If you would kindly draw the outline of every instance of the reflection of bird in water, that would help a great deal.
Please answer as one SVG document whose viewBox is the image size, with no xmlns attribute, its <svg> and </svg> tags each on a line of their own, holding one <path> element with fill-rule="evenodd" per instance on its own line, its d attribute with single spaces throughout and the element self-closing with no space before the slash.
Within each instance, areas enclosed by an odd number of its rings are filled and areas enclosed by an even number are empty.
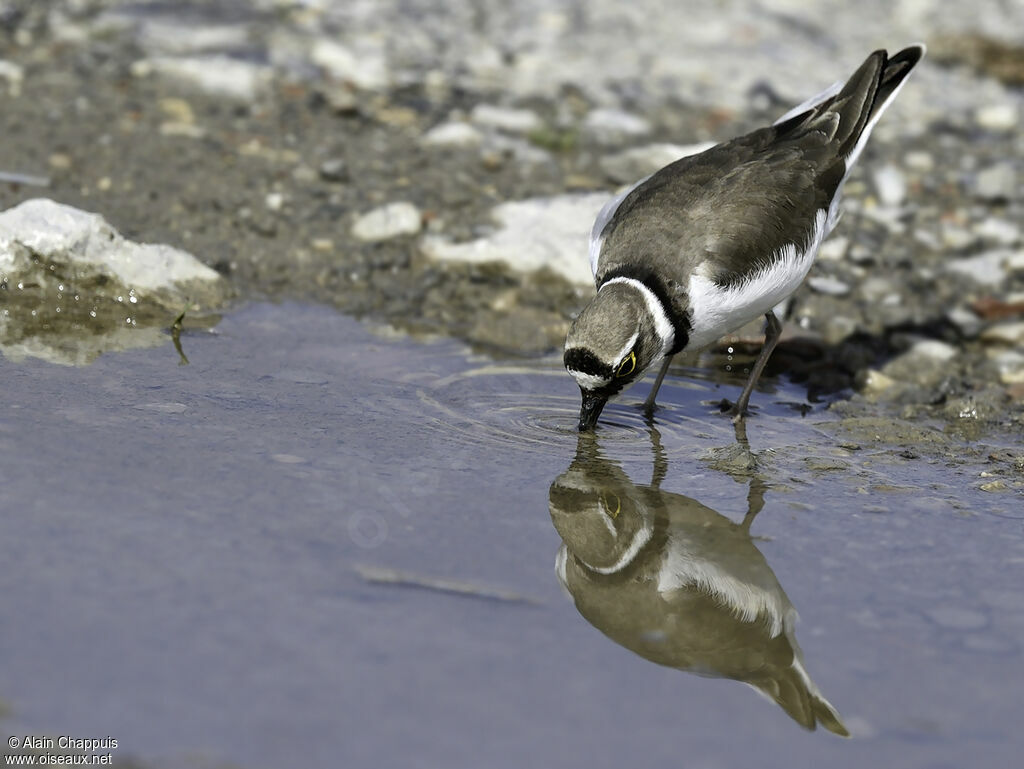
<svg viewBox="0 0 1024 769">
<path fill-rule="evenodd" d="M 584 618 L 612 640 L 652 662 L 709 677 L 724 677 L 744 681 L 772 699 L 802 726 L 813 730 L 818 723 L 838 735 L 849 736 L 840 718 L 806 673 L 794 630 L 797 613 L 761 553 L 752 542 L 748 528 L 763 504 L 763 486 L 752 480 L 748 514 L 739 525 L 694 500 L 659 488 L 667 468 L 654 431 L 656 453 L 655 470 L 651 485 L 639 486 L 632 483 L 620 466 L 602 456 L 591 433 L 581 434 L 574 462 L 550 486 L 551 521 L 564 541 L 556 559 L 556 572 Z"/>
</svg>

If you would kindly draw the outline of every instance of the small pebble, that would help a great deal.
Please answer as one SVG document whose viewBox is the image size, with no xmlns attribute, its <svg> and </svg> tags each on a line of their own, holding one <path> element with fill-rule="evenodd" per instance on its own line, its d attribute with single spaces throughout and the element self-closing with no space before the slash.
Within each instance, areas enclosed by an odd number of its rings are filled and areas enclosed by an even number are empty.
<svg viewBox="0 0 1024 769">
<path fill-rule="evenodd" d="M 992 362 L 998 370 L 1000 380 L 1003 384 L 1012 385 L 1024 383 L 1024 355 L 1016 350 L 1004 350 L 999 352 L 992 358 Z"/>
<path fill-rule="evenodd" d="M 933 170 L 935 164 L 933 156 L 929 153 L 924 151 L 913 151 L 907 153 L 904 157 L 905 164 L 909 169 L 920 172 L 927 172 Z"/>
<path fill-rule="evenodd" d="M 905 177 L 901 171 L 893 164 L 886 164 L 879 167 L 874 171 L 873 178 L 878 198 L 883 205 L 891 207 L 897 207 L 906 199 L 907 185 Z"/>
<path fill-rule="evenodd" d="M 808 279 L 808 285 L 815 291 L 819 293 L 831 296 L 845 296 L 851 291 L 850 286 L 846 283 L 835 278 L 824 276 L 814 276 Z"/>
<path fill-rule="evenodd" d="M 849 239 L 844 236 L 836 236 L 826 239 L 819 248 L 818 259 L 825 261 L 839 261 L 845 256 L 849 243 Z"/>
<path fill-rule="evenodd" d="M 420 211 L 409 202 L 395 202 L 375 209 L 358 217 L 353 224 L 351 231 L 356 238 L 370 242 L 376 242 L 419 233 L 422 223 Z"/>
<path fill-rule="evenodd" d="M 982 237 L 996 242 L 1001 245 L 1013 245 L 1020 241 L 1020 228 L 1018 224 L 998 217 L 988 217 L 974 228 L 976 233 Z"/>
<path fill-rule="evenodd" d="M 967 338 L 974 338 L 983 326 L 983 322 L 975 313 L 968 309 L 963 307 L 957 306 L 947 312 L 946 317 L 958 330 L 962 334 Z"/>
<path fill-rule="evenodd" d="M 975 112 L 975 119 L 980 126 L 989 130 L 1002 132 L 1015 130 L 1021 123 L 1019 111 L 1016 105 L 1011 103 L 989 104 L 979 108 Z"/>
<path fill-rule="evenodd" d="M 319 167 L 318 171 L 321 178 L 327 181 L 336 182 L 345 182 L 349 180 L 348 168 L 345 160 L 338 158 L 333 158 L 324 161 Z"/>
<path fill-rule="evenodd" d="M 651 144 L 629 148 L 602 158 L 600 162 L 601 170 L 612 180 L 621 184 L 631 184 L 681 158 L 700 153 L 715 145 L 714 141 L 687 145 L 681 145 L 666 143 Z"/>
<path fill-rule="evenodd" d="M 320 39 L 313 44 L 310 56 L 311 60 L 335 79 L 351 84 L 360 89 L 372 91 L 382 91 L 390 85 L 390 76 L 388 63 L 382 52 L 375 50 L 365 50 L 355 51 L 332 40 Z"/>
<path fill-rule="evenodd" d="M 933 384 L 948 374 L 950 361 L 956 357 L 956 348 L 939 340 L 923 339 L 916 342 L 910 349 L 891 360 L 882 367 L 882 371 L 885 375 L 897 380 L 925 386 Z"/>
<path fill-rule="evenodd" d="M 946 248 L 953 250 L 963 250 L 974 244 L 977 238 L 977 234 L 961 226 L 948 222 L 941 222 L 942 245 Z"/>
<path fill-rule="evenodd" d="M 877 370 L 872 369 L 868 369 L 864 378 L 863 384 L 861 389 L 866 396 L 877 395 L 882 393 L 896 385 L 896 380 Z"/>
<path fill-rule="evenodd" d="M 981 200 L 997 202 L 1011 200 L 1016 197 L 1018 182 L 1018 177 L 1014 162 L 1005 161 L 989 166 L 977 172 L 974 179 L 973 190 L 975 196 Z"/>
<path fill-rule="evenodd" d="M 984 330 L 980 335 L 981 340 L 989 343 L 1024 347 L 1024 321 L 1019 322 L 1003 323 L 992 326 Z"/>
<path fill-rule="evenodd" d="M 337 115 L 350 117 L 358 114 L 360 106 L 358 96 L 352 88 L 344 84 L 328 84 L 322 88 L 321 93 L 331 111 Z"/>
<path fill-rule="evenodd" d="M 472 122 L 484 127 L 519 134 L 526 134 L 541 128 L 543 124 L 539 116 L 531 110 L 500 107 L 495 105 L 480 104 L 473 108 L 470 118 Z"/>
<path fill-rule="evenodd" d="M 624 111 L 613 109 L 595 109 L 588 113 L 583 122 L 582 127 L 584 133 L 599 143 L 604 144 L 616 144 L 648 135 L 651 131 L 650 123 L 644 118 Z"/>
<path fill-rule="evenodd" d="M 434 146 L 457 147 L 471 147 L 478 146 L 482 141 L 482 135 L 479 130 L 467 123 L 461 122 L 448 122 L 436 126 L 423 135 L 422 142 L 427 145 Z"/>
<path fill-rule="evenodd" d="M 24 70 L 22 66 L 10 61 L 4 59 L 0 59 L 0 80 L 6 81 L 8 88 L 8 95 L 12 97 L 18 97 L 21 93 L 22 84 L 24 79 Z"/>
<path fill-rule="evenodd" d="M 179 98 L 163 98 L 158 101 L 158 105 L 160 109 L 172 122 L 191 125 L 195 122 L 194 112 L 190 104 L 186 100 Z"/>
<path fill-rule="evenodd" d="M 862 281 L 858 288 L 858 293 L 868 302 L 873 304 L 885 301 L 891 296 L 896 295 L 898 302 L 899 293 L 895 284 L 892 280 L 879 276 L 873 276 Z"/>
<path fill-rule="evenodd" d="M 966 276 L 980 284 L 995 287 L 1001 287 L 1005 285 L 1007 276 L 1007 264 L 1011 254 L 1005 250 L 994 250 L 963 259 L 952 259 L 946 265 L 946 270 Z"/>
</svg>

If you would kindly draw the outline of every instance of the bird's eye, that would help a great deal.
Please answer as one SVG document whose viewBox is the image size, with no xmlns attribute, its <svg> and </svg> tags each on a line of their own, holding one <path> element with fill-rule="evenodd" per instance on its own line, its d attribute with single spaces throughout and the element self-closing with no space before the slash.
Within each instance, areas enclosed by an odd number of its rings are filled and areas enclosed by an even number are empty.
<svg viewBox="0 0 1024 769">
<path fill-rule="evenodd" d="M 627 357 L 622 361 L 616 373 L 616 377 L 623 377 L 633 373 L 636 367 L 636 359 L 635 352 L 631 351 Z"/>
<path fill-rule="evenodd" d="M 621 501 L 619 497 L 613 493 L 609 492 L 601 494 L 601 500 L 606 511 L 613 520 L 616 519 L 621 511 Z M 614 509 L 612 504 L 610 504 L 611 500 L 614 500 Z"/>
</svg>

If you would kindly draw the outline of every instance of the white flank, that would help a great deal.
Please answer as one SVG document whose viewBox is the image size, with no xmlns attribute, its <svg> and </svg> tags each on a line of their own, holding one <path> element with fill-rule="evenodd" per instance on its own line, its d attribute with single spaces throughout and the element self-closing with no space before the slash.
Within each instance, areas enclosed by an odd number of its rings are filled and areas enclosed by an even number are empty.
<svg viewBox="0 0 1024 769">
<path fill-rule="evenodd" d="M 621 283 L 631 286 L 641 293 L 654 322 L 656 331 L 662 344 L 662 355 L 671 349 L 674 343 L 674 328 L 660 300 L 646 285 L 636 279 L 624 277 L 618 277 L 607 281 L 601 286 L 601 290 L 612 284 Z M 631 343 L 626 352 L 632 347 Z"/>
<path fill-rule="evenodd" d="M 769 263 L 736 285 L 722 287 L 699 271 L 690 276 L 689 295 L 692 318 L 692 327 L 688 349 L 699 350 L 709 345 L 724 335 L 763 315 L 794 292 L 800 285 L 808 273 L 822 239 L 826 233 L 826 225 L 831 213 L 822 208 L 816 214 L 807 249 L 799 253 L 795 244 L 790 244 L 782 248 Z"/>
<path fill-rule="evenodd" d="M 777 125 L 812 109 L 832 97 L 838 94 L 844 85 L 844 81 L 837 81 L 821 92 L 788 111 L 774 122 L 773 125 Z"/>
<path fill-rule="evenodd" d="M 771 638 L 785 632 L 788 637 L 794 629 L 797 616 L 795 610 L 784 594 L 767 566 L 756 570 L 757 583 L 735 576 L 717 562 L 699 553 L 703 548 L 691 546 L 686 537 L 677 531 L 670 531 L 665 557 L 658 575 L 658 592 L 667 592 L 688 587 L 698 587 L 710 593 L 727 607 L 741 621 L 749 623 L 766 618 Z"/>
</svg>

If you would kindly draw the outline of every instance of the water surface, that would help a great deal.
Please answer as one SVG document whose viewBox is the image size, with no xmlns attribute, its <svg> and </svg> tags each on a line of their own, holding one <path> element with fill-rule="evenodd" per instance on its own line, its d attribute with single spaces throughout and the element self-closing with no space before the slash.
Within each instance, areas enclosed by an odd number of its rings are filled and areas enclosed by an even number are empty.
<svg viewBox="0 0 1024 769">
<path fill-rule="evenodd" d="M 621 632 L 579 612 L 555 572 L 563 547 L 552 484 L 580 458 L 574 426 L 578 394 L 555 360 L 525 364 L 476 358 L 455 342 L 421 343 L 379 335 L 327 309 L 256 304 L 229 315 L 212 333 L 194 332 L 181 338 L 191 365 L 181 366 L 172 346 L 107 354 L 86 368 L 0 361 L 5 393 L 0 429 L 2 485 L 0 698 L 10 705 L 6 733 L 117 737 L 118 753 L 160 766 L 223 761 L 250 768 L 310 764 L 333 766 L 756 766 L 907 767 L 1011 766 L 1021 753 L 1024 527 L 1020 496 L 979 492 L 977 466 L 854 445 L 821 406 L 801 417 L 802 392 L 790 387 L 754 394 L 762 412 L 748 426 L 756 473 L 722 473 L 721 456 L 740 456 L 731 426 L 703 401 L 735 396 L 738 388 L 678 379 L 665 388 L 655 436 L 635 409 L 645 388 L 610 408 L 586 468 L 605 467 L 594 498 L 610 513 L 609 477 L 618 485 L 619 513 L 595 521 L 610 532 L 629 523 L 630 495 L 650 496 L 731 532 L 750 511 L 752 494 L 764 497 L 741 550 L 757 552 L 801 618 L 794 631 L 808 674 L 854 737 L 804 731 L 783 708 L 728 679 L 702 677 L 656 664 L 627 649 Z"/>
</svg>

